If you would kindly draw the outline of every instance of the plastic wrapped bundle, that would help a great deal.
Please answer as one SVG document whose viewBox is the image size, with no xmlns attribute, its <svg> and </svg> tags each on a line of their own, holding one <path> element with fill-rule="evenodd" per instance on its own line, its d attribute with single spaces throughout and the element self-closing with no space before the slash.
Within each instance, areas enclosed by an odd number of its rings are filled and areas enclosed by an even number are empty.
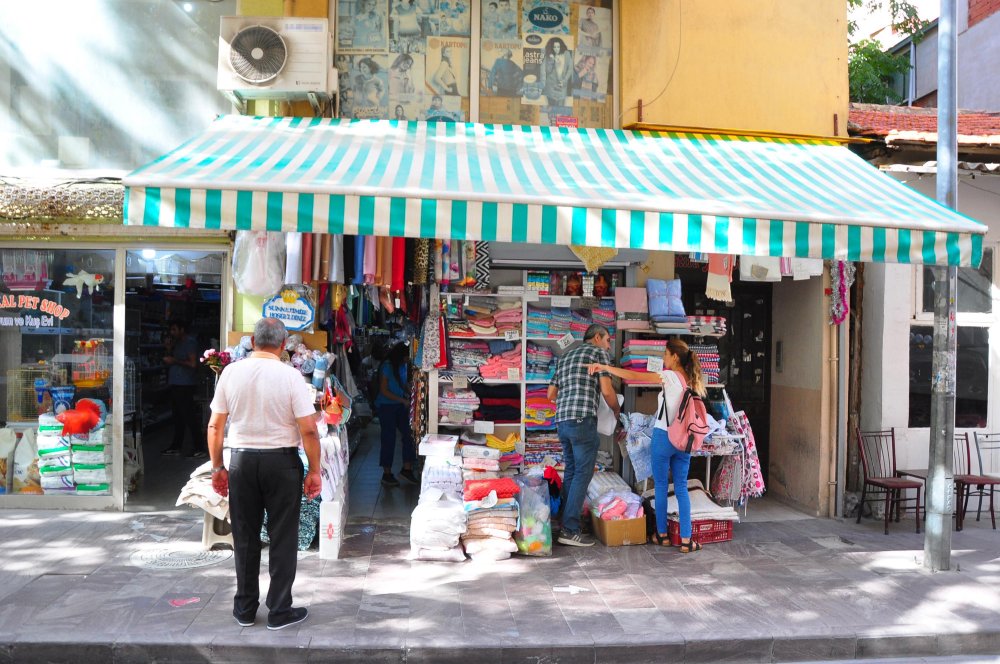
<svg viewBox="0 0 1000 664">
<path fill-rule="evenodd" d="M 419 560 L 464 560 L 458 540 L 467 530 L 467 520 L 463 502 L 435 488 L 429 488 L 422 493 L 419 503 L 412 513 L 410 537 L 411 547 L 411 558 Z"/>
<path fill-rule="evenodd" d="M 520 515 L 519 527 L 514 533 L 514 539 L 519 553 L 532 556 L 550 556 L 552 549 L 552 538 L 550 518 L 549 484 L 542 476 L 520 476 L 515 479 L 520 488 L 517 498 Z"/>
</svg>

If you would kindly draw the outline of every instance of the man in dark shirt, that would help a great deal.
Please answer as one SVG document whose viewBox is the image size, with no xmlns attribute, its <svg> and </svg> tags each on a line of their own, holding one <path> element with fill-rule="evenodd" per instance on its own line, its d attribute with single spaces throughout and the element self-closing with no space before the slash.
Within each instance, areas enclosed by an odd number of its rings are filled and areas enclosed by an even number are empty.
<svg viewBox="0 0 1000 664">
<path fill-rule="evenodd" d="M 173 437 L 171 445 L 162 452 L 166 455 L 178 455 L 183 452 L 188 456 L 198 458 L 207 458 L 205 438 L 202 434 L 199 418 L 195 408 L 194 397 L 198 380 L 198 352 L 197 341 L 187 333 L 188 326 L 185 321 L 175 320 L 170 322 L 169 335 L 166 344 L 167 352 L 164 358 L 164 363 L 167 367 Z M 184 445 L 185 431 L 190 433 L 191 447 L 186 449 Z"/>
<path fill-rule="evenodd" d="M 588 366 L 594 362 L 610 364 L 610 333 L 603 325 L 593 324 L 586 330 L 583 342 L 558 359 L 555 375 L 548 388 L 548 397 L 556 402 L 556 423 L 563 454 L 565 468 L 561 498 L 562 506 L 562 528 L 557 541 L 562 544 L 574 546 L 593 546 L 594 539 L 581 533 L 580 517 L 587 490 L 593 474 L 600 441 L 597 429 L 598 398 L 603 398 L 619 420 L 620 406 L 609 375 L 606 371 L 588 375 Z"/>
<path fill-rule="evenodd" d="M 513 54 L 510 49 L 505 49 L 502 55 L 496 59 L 489 74 L 488 83 L 491 91 L 494 95 L 508 97 L 520 97 L 523 78 L 523 69 L 512 61 Z"/>
</svg>

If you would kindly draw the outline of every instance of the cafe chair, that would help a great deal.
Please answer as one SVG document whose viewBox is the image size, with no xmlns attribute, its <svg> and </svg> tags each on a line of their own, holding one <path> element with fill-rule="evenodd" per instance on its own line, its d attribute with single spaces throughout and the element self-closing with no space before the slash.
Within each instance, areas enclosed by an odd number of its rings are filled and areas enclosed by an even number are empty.
<svg viewBox="0 0 1000 664">
<path fill-rule="evenodd" d="M 958 450 L 960 435 L 956 435 L 956 456 L 954 472 L 957 494 L 960 480 L 959 468 L 967 469 L 967 476 L 960 478 L 966 492 L 962 501 L 962 523 L 964 518 L 970 496 L 975 495 L 979 497 L 976 520 L 980 521 L 984 497 L 988 497 L 992 528 L 996 530 L 996 522 L 993 496 L 1000 488 L 1000 433 L 983 434 L 976 432 L 974 436 L 979 475 L 973 474 L 972 457 L 972 446 L 968 439 L 968 434 L 963 434 L 966 454 L 961 467 Z"/>
<path fill-rule="evenodd" d="M 871 499 L 868 494 L 884 494 L 884 532 L 888 535 L 889 521 L 895 510 L 895 521 L 900 521 L 901 504 L 913 500 L 916 514 L 916 532 L 920 533 L 921 518 L 920 513 L 922 482 L 915 480 L 896 476 L 896 458 L 894 429 L 884 431 L 858 432 L 857 439 L 863 474 L 863 484 L 862 495 L 857 507 L 858 511 L 857 523 L 860 523 L 864 502 Z M 905 498 L 904 490 L 916 490 L 916 498 Z"/>
</svg>

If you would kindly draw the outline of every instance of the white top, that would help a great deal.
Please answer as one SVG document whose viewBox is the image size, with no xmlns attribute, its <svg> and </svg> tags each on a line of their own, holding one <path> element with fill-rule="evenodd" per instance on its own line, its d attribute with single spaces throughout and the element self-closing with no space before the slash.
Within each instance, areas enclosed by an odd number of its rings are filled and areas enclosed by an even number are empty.
<svg viewBox="0 0 1000 664">
<path fill-rule="evenodd" d="M 301 441 L 296 419 L 314 414 L 315 410 L 310 391 L 299 371 L 274 359 L 250 357 L 226 366 L 219 379 L 211 405 L 212 413 L 228 414 L 227 447 L 238 448 L 242 447 L 263 449 L 298 446 Z"/>
<path fill-rule="evenodd" d="M 672 422 L 676 417 L 684 391 L 684 386 L 676 372 L 672 370 L 665 370 L 660 372 L 663 389 L 658 396 L 656 414 L 659 414 L 665 395 L 666 397 L 666 418 L 657 419 L 654 425 L 655 429 L 668 430 L 668 423 Z"/>
</svg>

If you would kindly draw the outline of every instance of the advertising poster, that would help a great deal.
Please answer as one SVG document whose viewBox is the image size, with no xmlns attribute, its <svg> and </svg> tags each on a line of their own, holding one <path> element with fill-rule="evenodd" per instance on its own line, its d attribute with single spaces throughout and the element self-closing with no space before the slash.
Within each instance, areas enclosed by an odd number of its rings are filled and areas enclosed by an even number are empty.
<svg viewBox="0 0 1000 664">
<path fill-rule="evenodd" d="M 429 121 L 460 122 L 465 120 L 465 114 L 462 108 L 462 98 L 453 96 L 445 96 L 429 93 L 424 95 L 424 99 L 429 99 L 429 106 L 423 111 L 418 119 Z"/>
<path fill-rule="evenodd" d="M 483 4 L 482 15 L 482 33 L 483 39 L 496 40 L 516 40 L 520 38 L 518 22 L 517 0 L 513 0 L 513 7 L 511 0 L 490 0 Z"/>
<path fill-rule="evenodd" d="M 414 0 L 396 0 L 391 3 L 390 12 L 390 41 L 389 48 L 394 53 L 425 53 L 426 39 L 431 33 L 433 23 L 430 19 L 429 14 L 431 8 L 425 3 L 419 3 Z"/>
<path fill-rule="evenodd" d="M 501 41 L 483 40 L 481 62 L 485 78 L 481 77 L 481 94 L 489 96 L 516 98 L 522 96 L 522 86 L 524 75 L 524 66 L 522 46 L 521 42 L 517 40 L 507 40 Z"/>
<path fill-rule="evenodd" d="M 458 36 L 469 37 L 471 33 L 471 0 L 439 0 L 437 11 L 437 34 L 443 36 Z"/>
<path fill-rule="evenodd" d="M 432 37 L 427 40 L 426 67 L 426 87 L 429 93 L 444 96 L 468 97 L 469 93 L 469 39 L 460 37 Z"/>
<path fill-rule="evenodd" d="M 354 56 L 351 72 L 352 106 L 352 113 L 349 117 L 359 119 L 388 118 L 388 94 L 389 90 L 388 69 L 389 55 L 366 55 L 364 56 Z"/>
<path fill-rule="evenodd" d="M 578 47 L 574 55 L 575 61 L 571 89 L 572 96 L 577 99 L 586 99 L 604 101 L 607 96 L 611 62 L 610 50 L 590 47 Z"/>
<path fill-rule="evenodd" d="M 571 37 L 529 34 L 525 37 L 523 53 L 525 73 L 524 77 L 522 103 L 529 104 L 572 108 L 572 86 L 574 70 L 573 41 Z"/>
<path fill-rule="evenodd" d="M 422 92 L 425 84 L 425 58 L 423 54 L 417 53 L 400 53 L 389 55 L 391 62 L 388 73 L 388 79 L 390 100 L 395 101 Z"/>
<path fill-rule="evenodd" d="M 612 9 L 585 5 L 578 5 L 574 8 L 579 17 L 576 32 L 577 44 L 579 48 L 601 48 L 608 49 L 609 55 L 612 48 Z"/>
<path fill-rule="evenodd" d="M 388 49 L 389 35 L 388 0 L 338 0 L 337 51 L 348 53 L 385 53 Z"/>
<path fill-rule="evenodd" d="M 535 33 L 565 35 L 571 35 L 570 22 L 570 3 L 556 0 L 522 0 L 522 18 L 521 29 L 523 34 Z"/>
</svg>

